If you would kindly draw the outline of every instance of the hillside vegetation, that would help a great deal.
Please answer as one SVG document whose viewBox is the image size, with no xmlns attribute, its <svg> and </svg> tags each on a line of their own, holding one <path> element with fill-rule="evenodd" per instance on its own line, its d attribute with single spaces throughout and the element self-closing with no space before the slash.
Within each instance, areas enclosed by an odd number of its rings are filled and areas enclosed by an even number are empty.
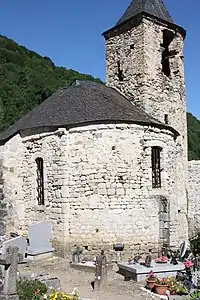
<svg viewBox="0 0 200 300">
<path fill-rule="evenodd" d="M 12 40 L 0 35 L 0 131 L 6 128 L 34 107 L 38 105 L 60 87 L 69 85 L 71 83 L 76 79 L 96 81 L 101 81 L 89 75 L 79 73 L 73 70 L 60 67 L 56 67 L 50 58 L 41 56 L 34 52 L 29 50 L 24 47 L 19 45 Z"/>
<path fill-rule="evenodd" d="M 60 87 L 69 85 L 76 79 L 96 81 L 101 82 L 100 80 L 86 74 L 81 74 L 73 70 L 55 66 L 49 57 L 43 57 L 36 53 L 18 44 L 12 40 L 0 35 L 0 131 L 5 129 L 14 122 L 43 101 Z M 188 114 L 189 152 L 189 159 L 200 159 L 200 121 L 190 114 Z"/>
<path fill-rule="evenodd" d="M 200 160 L 200 120 L 199 120 L 190 113 L 187 113 L 188 127 L 188 152 L 189 160 Z"/>
</svg>

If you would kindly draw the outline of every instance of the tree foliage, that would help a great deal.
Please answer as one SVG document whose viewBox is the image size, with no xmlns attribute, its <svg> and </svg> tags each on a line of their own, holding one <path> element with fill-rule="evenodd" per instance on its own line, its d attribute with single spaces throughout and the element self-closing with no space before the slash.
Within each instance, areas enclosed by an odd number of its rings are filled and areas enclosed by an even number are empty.
<svg viewBox="0 0 200 300">
<path fill-rule="evenodd" d="M 200 120 L 199 120 L 190 113 L 187 114 L 188 126 L 188 152 L 189 160 L 200 160 Z"/>
<path fill-rule="evenodd" d="M 100 82 L 100 79 L 96 79 L 89 75 L 85 74 L 81 74 L 73 70 L 60 67 L 56 67 L 50 58 L 40 56 L 40 55 L 21 46 L 12 40 L 0 35 L 0 131 L 6 128 L 29 111 L 31 109 L 42 102 L 60 87 L 67 86 L 72 83 L 75 79 L 88 80 Z"/>
<path fill-rule="evenodd" d="M 0 35 L 0 131 L 5 129 L 36 106 L 38 105 L 48 97 L 60 87 L 67 86 L 72 83 L 75 79 L 96 81 L 101 82 L 100 80 L 86 74 L 81 74 L 78 72 L 73 70 L 55 66 L 49 57 L 43 57 L 33 51 L 29 50 L 23 46 L 21 46 L 12 40 Z M 200 121 L 195 118 L 192 114 L 188 113 L 188 133 L 189 155 L 190 160 L 195 160 L 200 159 Z"/>
</svg>

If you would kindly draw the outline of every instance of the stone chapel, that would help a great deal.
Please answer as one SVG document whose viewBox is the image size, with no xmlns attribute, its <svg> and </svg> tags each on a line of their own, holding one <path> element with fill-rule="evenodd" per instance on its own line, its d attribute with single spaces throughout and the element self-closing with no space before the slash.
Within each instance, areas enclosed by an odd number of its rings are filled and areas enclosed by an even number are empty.
<svg viewBox="0 0 200 300">
<path fill-rule="evenodd" d="M 4 209 L 4 217 L 1 221 L 1 231 L 15 230 L 22 233 L 26 231 L 30 222 L 50 219 L 52 227 L 53 244 L 59 253 L 66 253 L 75 244 L 89 249 L 112 249 L 112 245 L 118 242 L 125 244 L 126 251 L 145 253 L 150 249 L 157 251 L 164 245 L 179 246 L 181 242 L 188 239 L 188 216 L 189 210 L 188 193 L 187 131 L 183 49 L 186 32 L 181 26 L 174 23 L 162 0 L 133 0 L 118 22 L 110 29 L 103 33 L 106 45 L 106 85 L 92 82 L 76 81 L 69 87 L 60 89 L 0 135 L 0 155 L 3 178 L 2 185 Z"/>
</svg>

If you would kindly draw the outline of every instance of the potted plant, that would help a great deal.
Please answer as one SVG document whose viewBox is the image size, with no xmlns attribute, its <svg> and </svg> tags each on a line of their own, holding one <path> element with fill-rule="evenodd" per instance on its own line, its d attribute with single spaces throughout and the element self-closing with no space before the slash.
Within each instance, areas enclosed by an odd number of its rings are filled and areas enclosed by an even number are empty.
<svg viewBox="0 0 200 300">
<path fill-rule="evenodd" d="M 190 299 L 193 300 L 200 300 L 200 290 L 195 290 L 194 292 L 190 294 Z"/>
<path fill-rule="evenodd" d="M 188 295 L 188 290 L 186 286 L 179 284 L 178 286 L 177 284 L 176 293 L 176 294 L 181 296 L 186 295 Z"/>
<path fill-rule="evenodd" d="M 158 277 L 154 285 L 155 293 L 161 295 L 166 295 L 166 293 L 168 286 L 167 278 L 164 278 L 160 279 Z"/>
<path fill-rule="evenodd" d="M 147 289 L 148 287 L 151 291 L 152 290 L 157 279 L 157 278 L 154 273 L 153 271 L 149 271 L 151 272 L 149 273 L 147 278 L 146 279 Z"/>
<path fill-rule="evenodd" d="M 171 277 L 168 277 L 167 280 L 168 288 L 170 292 L 170 295 L 176 295 L 177 283 L 175 279 Z"/>
</svg>

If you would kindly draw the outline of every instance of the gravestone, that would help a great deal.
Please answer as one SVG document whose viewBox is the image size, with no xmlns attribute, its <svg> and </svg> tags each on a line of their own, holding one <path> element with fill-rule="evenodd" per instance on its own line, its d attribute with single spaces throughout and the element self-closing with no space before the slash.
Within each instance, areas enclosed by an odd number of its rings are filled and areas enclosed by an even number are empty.
<svg viewBox="0 0 200 300">
<path fill-rule="evenodd" d="M 30 225 L 28 229 L 28 234 L 29 244 L 27 254 L 30 255 L 37 255 L 52 252 L 55 250 L 52 248 L 51 239 L 51 226 L 49 221 L 43 221 L 41 222 L 40 222 Z"/>
<path fill-rule="evenodd" d="M 83 251 L 79 246 L 75 245 L 74 246 L 72 250 L 72 263 L 80 263 L 81 259 L 81 255 Z"/>
<path fill-rule="evenodd" d="M 99 290 L 105 287 L 107 278 L 107 260 L 103 250 L 102 249 L 100 256 L 99 254 L 96 258 L 95 266 L 96 264 L 95 273 L 95 278 L 94 282 L 91 283 L 93 288 L 96 290 Z"/>
<path fill-rule="evenodd" d="M 22 254 L 23 258 L 25 258 L 26 254 L 27 246 L 27 242 L 26 238 L 22 237 L 23 236 L 20 236 L 13 238 L 7 241 L 4 241 L 2 246 L 2 250 L 1 252 L 2 254 L 6 254 L 6 249 L 10 247 L 16 247 L 20 250 L 17 251 L 21 254 Z"/>
<path fill-rule="evenodd" d="M 6 254 L 1 255 L 0 258 L 0 265 L 4 265 L 4 272 L 3 289 L 0 294 L 0 300 L 18 300 L 19 298 L 16 291 L 17 270 L 17 264 L 24 259 L 22 255 L 18 253 L 18 248 L 16 247 L 10 247 L 6 250 Z"/>
</svg>

